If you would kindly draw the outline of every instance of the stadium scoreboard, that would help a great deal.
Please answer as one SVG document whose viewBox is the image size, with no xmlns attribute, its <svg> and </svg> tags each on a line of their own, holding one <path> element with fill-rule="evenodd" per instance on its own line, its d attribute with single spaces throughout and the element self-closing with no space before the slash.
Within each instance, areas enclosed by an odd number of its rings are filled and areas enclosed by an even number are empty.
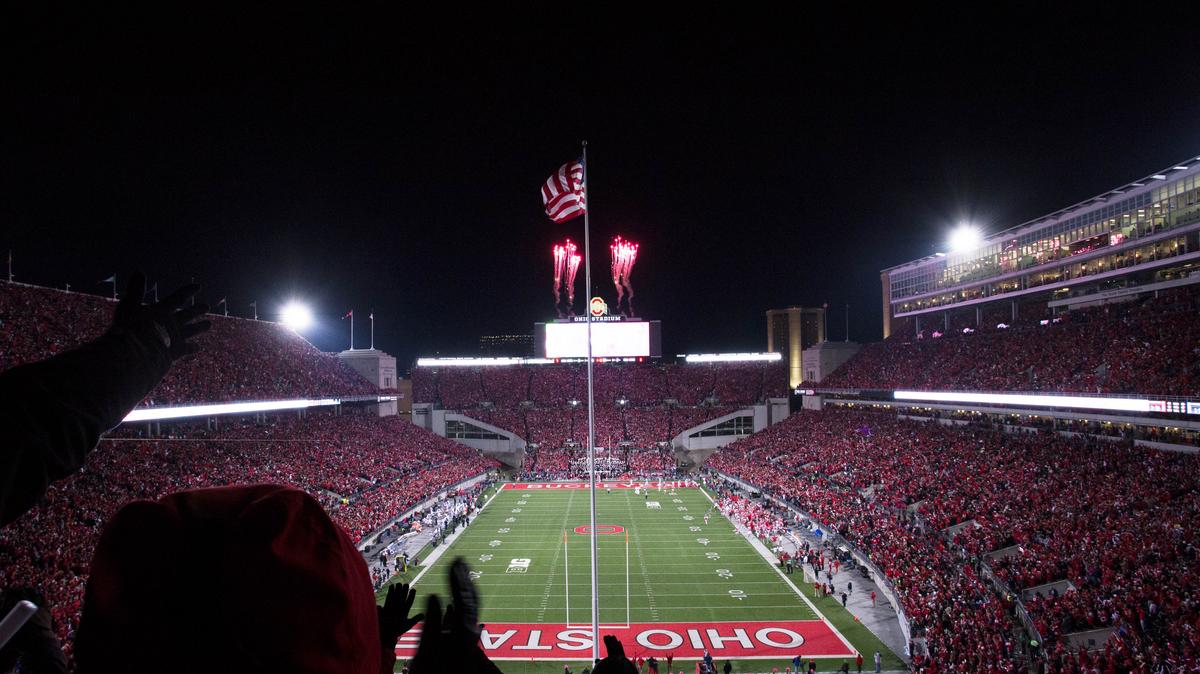
<svg viewBox="0 0 1200 674">
<path fill-rule="evenodd" d="M 592 358 L 661 358 L 661 321 L 650 321 L 620 316 L 609 316 L 605 315 L 592 318 Z M 535 352 L 538 356 L 550 359 L 571 359 L 587 357 L 587 325 L 584 317 L 580 316 L 543 323 L 536 323 L 534 332 Z"/>
</svg>

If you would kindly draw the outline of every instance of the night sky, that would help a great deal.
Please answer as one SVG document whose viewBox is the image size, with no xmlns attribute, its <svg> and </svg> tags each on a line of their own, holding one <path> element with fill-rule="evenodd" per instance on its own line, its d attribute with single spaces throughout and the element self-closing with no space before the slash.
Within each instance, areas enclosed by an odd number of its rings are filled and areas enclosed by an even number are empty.
<svg viewBox="0 0 1200 674">
<path fill-rule="evenodd" d="M 231 312 L 248 316 L 252 299 L 267 318 L 290 296 L 312 303 L 321 324 L 305 336 L 325 350 L 346 348 L 345 311 L 377 314 L 376 345 L 408 363 L 418 355 L 474 355 L 479 335 L 530 331 L 533 322 L 553 316 L 550 245 L 567 236 L 582 239 L 582 219 L 558 226 L 545 219 L 537 188 L 587 140 L 597 291 L 612 301 L 606 242 L 618 233 L 643 245 L 633 276 L 638 314 L 663 321 L 664 353 L 766 349 L 765 309 L 831 303 L 831 338 L 843 339 L 841 307 L 851 303 L 851 337 L 861 341 L 881 337 L 879 269 L 938 251 L 951 225 L 966 218 L 996 232 L 1200 153 L 1200 82 L 1194 22 L 1097 14 L 1093 6 L 1086 20 L 1037 14 L 1020 31 L 992 18 L 914 16 L 762 17 L 746 32 L 710 15 L 720 30 L 699 27 L 700 18 L 615 32 L 572 21 L 571 29 L 454 27 L 455 34 L 438 34 L 439 23 L 368 16 L 191 17 L 137 16 L 22 17 L 7 24 L 0 184 L 0 248 L 13 250 L 17 280 L 104 294 L 99 279 L 141 268 L 164 288 L 195 276 L 211 302 L 228 296 Z M 359 320 L 355 346 L 367 347 L 367 321 Z M 583 271 L 575 300 L 583 307 Z"/>
</svg>

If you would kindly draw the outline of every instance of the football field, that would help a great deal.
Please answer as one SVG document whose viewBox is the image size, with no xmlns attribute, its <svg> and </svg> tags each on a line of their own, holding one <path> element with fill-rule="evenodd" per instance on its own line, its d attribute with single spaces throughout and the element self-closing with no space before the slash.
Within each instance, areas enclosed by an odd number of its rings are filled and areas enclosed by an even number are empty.
<svg viewBox="0 0 1200 674">
<path fill-rule="evenodd" d="M 811 582 L 799 571 L 785 576 L 720 513 L 703 490 L 680 483 L 610 483 L 596 490 L 601 632 L 620 637 L 630 658 L 656 656 L 664 673 L 666 655 L 674 655 L 676 670 L 695 672 L 695 662 L 707 649 L 721 667 L 726 659 L 734 662 L 734 672 L 765 671 L 784 666 L 797 654 L 817 658 L 826 672 L 861 651 L 869 662 L 876 649 L 885 654 L 885 669 L 902 669 L 902 663 L 838 604 L 827 598 L 814 599 Z M 448 598 L 447 572 L 451 561 L 461 555 L 469 564 L 481 595 L 484 650 L 509 674 L 562 672 L 565 663 L 578 672 L 591 657 L 590 616 L 589 491 L 581 484 L 516 484 L 504 484 L 440 558 L 416 576 L 419 610 L 429 592 Z M 401 661 L 413 656 L 420 628 L 402 637 L 397 653 Z"/>
</svg>

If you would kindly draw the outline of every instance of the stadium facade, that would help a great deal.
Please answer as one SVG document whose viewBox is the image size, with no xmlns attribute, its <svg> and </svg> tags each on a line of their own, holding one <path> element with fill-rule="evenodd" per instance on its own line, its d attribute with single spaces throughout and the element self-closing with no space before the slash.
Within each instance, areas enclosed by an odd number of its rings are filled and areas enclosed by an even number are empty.
<svg viewBox="0 0 1200 674">
<path fill-rule="evenodd" d="M 883 332 L 885 339 L 896 330 L 949 329 L 952 313 L 973 312 L 976 325 L 985 322 L 984 309 L 1005 308 L 1011 321 L 1018 317 L 1023 303 L 1037 303 L 1058 310 L 1200 281 L 1200 247 L 1200 157 L 1192 157 L 1155 173 L 1031 221 L 987 236 L 978 248 L 963 252 L 939 253 L 883 270 L 881 276 L 883 299 Z"/>
<path fill-rule="evenodd" d="M 802 362 L 802 354 L 804 350 L 826 340 L 825 327 L 825 308 L 793 307 L 766 311 L 767 325 L 767 351 L 781 354 L 787 363 L 789 387 L 794 389 L 805 380 Z"/>
</svg>

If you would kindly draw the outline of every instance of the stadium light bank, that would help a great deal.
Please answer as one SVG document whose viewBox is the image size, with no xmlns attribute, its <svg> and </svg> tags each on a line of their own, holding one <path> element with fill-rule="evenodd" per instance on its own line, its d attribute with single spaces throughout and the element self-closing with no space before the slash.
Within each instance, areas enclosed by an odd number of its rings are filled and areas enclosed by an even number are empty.
<svg viewBox="0 0 1200 674">
<path fill-rule="evenodd" d="M 459 357 L 457 358 L 419 358 L 416 365 L 420 367 L 478 367 L 524 365 L 546 365 L 567 362 L 582 362 L 587 359 L 569 358 L 563 359 L 504 357 Z M 780 353 L 729 353 L 727 354 L 681 354 L 677 357 L 689 363 L 777 361 L 783 360 Z M 597 358 L 598 361 L 625 362 L 640 361 L 645 359 L 625 358 Z"/>
<path fill-rule="evenodd" d="M 471 357 L 463 357 L 459 358 L 419 358 L 416 364 L 420 367 L 475 367 L 498 366 L 554 364 L 555 360 L 542 358 L 488 357 L 475 358 Z"/>
<path fill-rule="evenodd" d="M 770 362 L 782 360 L 782 354 L 775 352 L 770 353 L 739 353 L 717 354 L 688 354 L 679 356 L 685 360 L 685 362 L 692 363 L 735 362 Z"/>
<path fill-rule="evenodd" d="M 1152 413 L 1173 412 L 1191 414 L 1200 414 L 1200 403 L 1132 398 L 1026 394 L 1007 394 L 896 390 L 892 395 L 895 400 L 950 403 L 973 403 L 1073 409 L 1086 409 L 1112 411 Z"/>
<path fill-rule="evenodd" d="M 125 422 L 148 421 L 245 413 L 300 409 L 322 406 L 340 405 L 341 401 L 337 399 L 295 399 L 255 402 L 228 403 L 135 409 L 122 420 Z"/>
<path fill-rule="evenodd" d="M 121 422 L 140 422 L 237 414 L 291 410 L 342 405 L 343 399 L 326 398 L 324 399 L 300 399 L 210 404 L 134 409 Z M 397 400 L 397 396 L 379 395 L 374 397 L 374 402 L 385 402 Z M 365 397 L 358 397 L 353 400 L 363 401 Z"/>
</svg>

